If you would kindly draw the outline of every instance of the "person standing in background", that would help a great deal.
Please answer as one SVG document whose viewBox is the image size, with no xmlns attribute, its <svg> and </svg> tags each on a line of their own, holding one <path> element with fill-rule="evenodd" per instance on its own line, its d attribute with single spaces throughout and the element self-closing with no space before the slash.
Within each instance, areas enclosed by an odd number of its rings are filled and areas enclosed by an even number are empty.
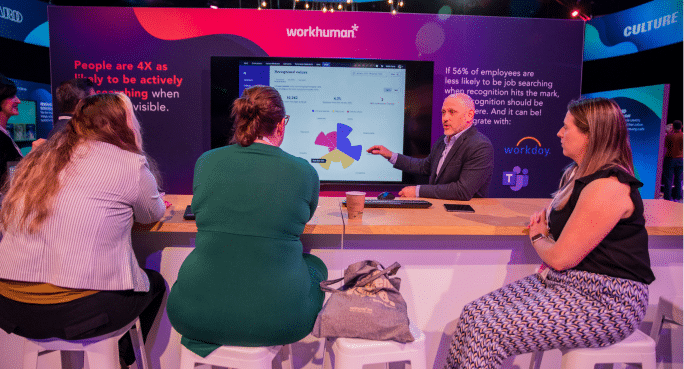
<svg viewBox="0 0 684 369">
<path fill-rule="evenodd" d="M 661 178 L 660 191 L 661 193 L 659 198 L 662 198 L 665 192 L 666 174 L 665 165 L 664 167 L 665 162 L 663 160 L 663 163 L 661 167 Z M 665 135 L 668 135 L 672 130 L 673 123 L 667 123 L 665 126 Z"/>
<path fill-rule="evenodd" d="M 10 117 L 18 115 L 18 106 L 21 102 L 16 95 L 17 88 L 14 82 L 0 74 L 0 183 L 4 183 L 8 162 L 17 161 L 23 157 L 19 148 L 12 139 L 7 129 L 7 123 Z"/>
<path fill-rule="evenodd" d="M 90 78 L 76 78 L 60 83 L 56 91 L 56 96 L 57 104 L 60 114 L 48 136 L 48 137 L 52 137 L 57 130 L 61 130 L 72 117 L 77 104 L 84 98 L 95 94 L 94 84 Z"/>
<path fill-rule="evenodd" d="M 672 123 L 672 130 L 665 136 L 665 148 L 666 150 L 663 167 L 664 171 L 664 199 L 668 200 L 681 201 L 682 199 L 683 143 L 682 123 L 679 119 Z"/>
</svg>

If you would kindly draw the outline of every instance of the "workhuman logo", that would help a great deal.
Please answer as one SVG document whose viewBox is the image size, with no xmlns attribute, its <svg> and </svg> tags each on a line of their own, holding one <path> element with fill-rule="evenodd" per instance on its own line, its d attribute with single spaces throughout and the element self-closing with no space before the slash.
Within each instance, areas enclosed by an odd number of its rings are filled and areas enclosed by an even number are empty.
<svg viewBox="0 0 684 369">
<path fill-rule="evenodd" d="M 356 38 L 355 32 L 357 32 L 360 26 L 353 24 L 350 29 L 323 29 L 316 26 L 315 28 L 311 26 L 307 28 L 286 28 L 286 33 L 288 37 L 309 37 L 336 38 Z"/>
<path fill-rule="evenodd" d="M 504 147 L 504 153 L 512 155 L 535 155 L 544 157 L 548 156 L 550 152 L 550 148 L 543 148 L 539 140 L 531 136 L 527 136 L 519 140 L 515 146 L 516 147 Z M 525 143 L 524 146 L 521 144 Z"/>
</svg>

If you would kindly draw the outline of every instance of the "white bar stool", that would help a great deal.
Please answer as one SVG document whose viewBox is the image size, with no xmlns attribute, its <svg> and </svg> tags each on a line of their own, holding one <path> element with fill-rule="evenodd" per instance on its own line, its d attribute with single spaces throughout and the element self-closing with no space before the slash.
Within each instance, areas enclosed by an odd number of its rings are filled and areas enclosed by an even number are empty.
<svg viewBox="0 0 684 369">
<path fill-rule="evenodd" d="M 637 363 L 641 364 L 642 369 L 656 369 L 656 364 L 655 343 L 653 339 L 638 329 L 633 333 L 622 341 L 606 347 L 590 348 L 562 349 L 561 369 L 593 369 L 595 364 L 606 363 Z"/>
<path fill-rule="evenodd" d="M 643 369 L 656 369 L 655 354 L 655 342 L 649 336 L 637 329 L 634 333 L 626 338 L 622 341 L 609 346 L 598 348 L 587 348 L 561 349 L 562 354 L 561 365 L 561 369 L 581 369 L 586 368 L 593 369 L 595 364 L 606 363 L 640 363 Z M 544 352 L 540 351 L 538 352 L 533 352 L 530 364 L 530 369 L 540 369 L 542 358 Z"/>
<path fill-rule="evenodd" d="M 189 350 L 184 346 L 181 346 L 181 356 L 180 369 L 194 369 L 196 364 L 207 364 L 238 369 L 270 369 L 274 358 L 282 348 L 283 356 L 283 369 L 292 369 L 290 348 L 288 344 L 283 346 L 253 347 L 221 346 L 206 357 L 202 357 Z"/>
<path fill-rule="evenodd" d="M 653 328 L 651 328 L 651 335 L 657 346 L 660 338 L 660 331 L 665 323 L 673 324 L 674 326 L 671 331 L 670 341 L 671 345 L 672 364 L 681 364 L 684 359 L 684 312 L 681 306 L 672 301 L 682 301 L 682 296 L 676 296 L 671 300 L 665 297 L 661 296 L 658 302 L 658 311 L 653 322 Z"/>
<path fill-rule="evenodd" d="M 409 329 L 415 340 L 408 343 L 401 343 L 393 341 L 381 341 L 350 338 L 336 338 L 332 345 L 332 349 L 334 356 L 334 369 L 361 369 L 363 365 L 379 363 L 387 363 L 401 361 L 411 361 L 411 369 L 426 369 L 426 351 L 425 342 L 426 338 L 423 332 L 411 322 Z"/>
<path fill-rule="evenodd" d="M 46 351 L 84 351 L 84 360 L 91 369 L 120 369 L 118 341 L 124 334 L 130 330 L 136 330 L 130 334 L 136 357 L 136 361 L 139 369 L 148 369 L 147 357 L 144 345 L 139 318 L 137 318 L 125 327 L 114 332 L 100 336 L 87 339 L 70 341 L 57 338 L 51 338 L 39 340 L 26 338 L 24 346 L 24 369 L 35 369 L 37 366 L 37 360 L 40 353 Z"/>
</svg>

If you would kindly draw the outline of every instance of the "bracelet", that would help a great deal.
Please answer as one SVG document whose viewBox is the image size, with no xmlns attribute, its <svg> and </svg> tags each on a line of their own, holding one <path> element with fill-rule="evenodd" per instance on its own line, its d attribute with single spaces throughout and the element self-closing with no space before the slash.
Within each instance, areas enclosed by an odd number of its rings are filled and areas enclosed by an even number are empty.
<svg viewBox="0 0 684 369">
<path fill-rule="evenodd" d="M 531 237 L 531 243 L 533 244 L 538 240 L 543 238 L 547 238 L 547 236 L 541 233 L 540 233 Z"/>
</svg>

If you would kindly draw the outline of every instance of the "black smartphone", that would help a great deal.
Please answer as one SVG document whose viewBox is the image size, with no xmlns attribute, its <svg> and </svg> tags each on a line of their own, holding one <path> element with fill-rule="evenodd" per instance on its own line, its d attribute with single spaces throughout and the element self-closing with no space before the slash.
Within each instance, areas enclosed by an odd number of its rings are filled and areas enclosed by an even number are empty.
<svg viewBox="0 0 684 369">
<path fill-rule="evenodd" d="M 186 220 L 195 220 L 195 214 L 192 212 L 191 205 L 188 205 L 185 210 L 183 217 Z"/>
<path fill-rule="evenodd" d="M 475 212 L 473 208 L 469 205 L 463 204 L 444 204 L 446 211 L 451 212 Z"/>
</svg>

